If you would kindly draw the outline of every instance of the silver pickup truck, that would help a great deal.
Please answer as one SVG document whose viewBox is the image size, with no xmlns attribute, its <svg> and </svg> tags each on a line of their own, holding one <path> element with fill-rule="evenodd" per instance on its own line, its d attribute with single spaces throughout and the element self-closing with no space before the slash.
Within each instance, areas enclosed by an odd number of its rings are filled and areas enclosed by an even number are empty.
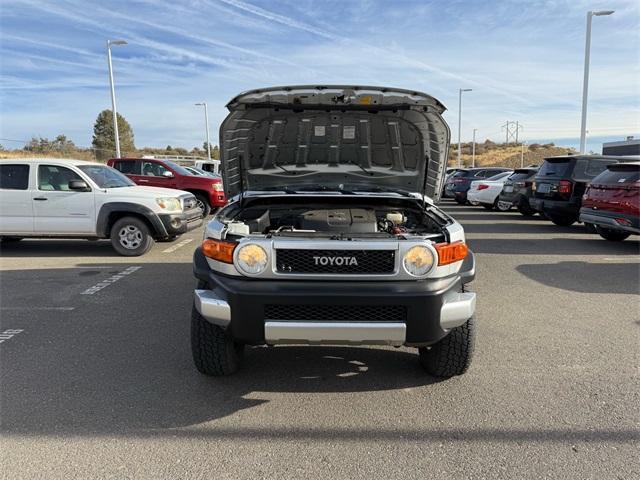
<svg viewBox="0 0 640 480">
<path fill-rule="evenodd" d="M 361 86 L 295 86 L 254 90 L 239 95 L 228 103 L 229 114 L 220 128 L 221 160 L 227 197 L 233 200 L 208 223 L 202 246 L 194 253 L 194 272 L 199 282 L 194 293 L 191 334 L 193 356 L 197 370 L 208 375 L 228 375 L 239 369 L 245 345 L 310 344 L 362 344 L 418 347 L 420 363 L 432 376 L 449 377 L 465 373 L 470 363 L 474 342 L 475 293 L 466 290 L 475 275 L 474 254 L 466 247 L 463 227 L 434 204 L 440 197 L 448 156 L 450 131 L 442 116 L 445 108 L 437 99 L 423 93 L 399 89 Z"/>
</svg>

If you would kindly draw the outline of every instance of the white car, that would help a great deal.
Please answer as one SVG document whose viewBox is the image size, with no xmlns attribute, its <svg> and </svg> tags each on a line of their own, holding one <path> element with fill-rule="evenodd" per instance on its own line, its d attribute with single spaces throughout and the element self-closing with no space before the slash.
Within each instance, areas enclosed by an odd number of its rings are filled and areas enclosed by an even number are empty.
<svg viewBox="0 0 640 480">
<path fill-rule="evenodd" d="M 188 192 L 173 189 L 139 186 L 118 171 L 106 165 L 78 160 L 41 158 L 37 159 L 5 159 L 0 161 L 0 238 L 3 242 L 16 241 L 26 237 L 45 238 L 79 238 L 90 239 L 109 238 L 115 250 L 123 256 L 138 256 L 147 252 L 153 245 L 155 240 L 170 240 L 202 224 L 202 210 L 197 207 L 195 196 Z"/>
<path fill-rule="evenodd" d="M 489 210 L 497 209 L 500 211 L 507 211 L 511 208 L 510 204 L 498 202 L 498 197 L 508 177 L 513 174 L 513 171 L 506 171 L 498 174 L 486 179 L 482 180 L 473 181 L 467 194 L 467 200 L 473 204 L 479 204 Z"/>
</svg>

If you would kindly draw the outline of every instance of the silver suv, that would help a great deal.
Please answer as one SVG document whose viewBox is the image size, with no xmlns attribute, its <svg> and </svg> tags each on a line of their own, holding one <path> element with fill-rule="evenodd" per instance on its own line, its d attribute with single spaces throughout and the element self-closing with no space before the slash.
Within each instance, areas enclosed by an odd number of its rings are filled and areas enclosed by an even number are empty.
<svg viewBox="0 0 640 480">
<path fill-rule="evenodd" d="M 445 108 L 437 99 L 419 92 L 391 88 L 344 86 L 296 86 L 254 90 L 241 94 L 228 103 L 229 114 L 220 128 L 221 157 L 226 195 L 233 200 L 208 223 L 203 244 L 194 254 L 194 272 L 199 284 L 195 290 L 191 332 L 193 357 L 198 371 L 210 375 L 229 375 L 240 367 L 244 345 L 311 344 L 367 344 L 417 347 L 422 365 L 433 375 L 444 377 L 462 374 L 468 368 L 473 350 L 475 297 L 465 286 L 475 278 L 475 257 L 466 245 L 463 228 L 434 204 L 441 194 L 451 132 L 442 117 Z"/>
</svg>

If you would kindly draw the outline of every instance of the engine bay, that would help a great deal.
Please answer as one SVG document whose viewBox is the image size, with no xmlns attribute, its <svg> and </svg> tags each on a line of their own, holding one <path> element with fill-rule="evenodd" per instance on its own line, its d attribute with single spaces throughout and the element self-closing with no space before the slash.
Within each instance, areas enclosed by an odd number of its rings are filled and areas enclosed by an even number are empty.
<svg viewBox="0 0 640 480">
<path fill-rule="evenodd" d="M 359 202 L 346 202 L 345 198 L 340 202 L 309 202 L 305 205 L 292 204 L 250 205 L 242 209 L 238 208 L 220 219 L 227 227 L 227 235 L 236 236 L 258 235 L 273 236 L 350 237 L 404 237 L 409 236 L 434 237 L 442 234 L 442 222 L 431 216 L 423 209 L 415 205 L 390 205 L 386 204 L 376 205 Z"/>
</svg>

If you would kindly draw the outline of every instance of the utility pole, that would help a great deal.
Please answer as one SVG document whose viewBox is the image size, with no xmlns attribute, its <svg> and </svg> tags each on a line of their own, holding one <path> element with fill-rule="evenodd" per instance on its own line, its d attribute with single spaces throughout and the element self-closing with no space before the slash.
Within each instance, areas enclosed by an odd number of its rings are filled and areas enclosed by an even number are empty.
<svg viewBox="0 0 640 480">
<path fill-rule="evenodd" d="M 116 103 L 112 64 L 111 45 L 125 45 L 128 43 L 124 40 L 107 40 L 107 49 L 108 65 L 111 97 L 113 121 L 114 135 L 114 140 L 116 152 L 116 159 L 121 157 L 117 119 Z"/>
<path fill-rule="evenodd" d="M 476 140 L 476 135 L 477 129 L 473 129 L 472 151 L 472 167 L 475 168 L 475 158 Z"/>
<path fill-rule="evenodd" d="M 506 131 L 505 143 L 508 144 L 512 141 L 517 145 L 519 142 L 519 131 L 523 129 L 523 126 L 519 124 L 519 121 L 514 122 L 512 121 L 508 121 L 500 127 Z"/>
<path fill-rule="evenodd" d="M 585 49 L 584 68 L 583 91 L 582 101 L 581 124 L 580 147 L 580 153 L 584 155 L 586 148 L 586 130 L 587 110 L 588 88 L 589 79 L 590 57 L 591 36 L 592 16 L 607 16 L 615 13 L 611 10 L 607 10 L 605 11 L 591 11 L 587 12 L 586 38 Z"/>
<path fill-rule="evenodd" d="M 197 106 L 204 106 L 205 120 L 206 137 L 207 151 L 207 157 L 208 161 L 211 161 L 210 140 L 209 127 L 208 114 L 208 110 L 207 103 L 203 101 L 195 104 Z"/>
<path fill-rule="evenodd" d="M 472 91 L 472 89 L 459 89 L 459 99 L 458 132 L 458 168 L 462 168 L 461 153 L 461 121 L 462 107 L 461 103 L 462 99 L 462 93 L 465 92 Z"/>
<path fill-rule="evenodd" d="M 510 122 L 508 121 L 503 125 L 501 127 L 503 130 L 504 128 L 506 132 L 505 143 L 506 144 L 508 144 L 509 140 L 509 135 L 510 129 L 509 131 L 510 126 Z"/>
</svg>

